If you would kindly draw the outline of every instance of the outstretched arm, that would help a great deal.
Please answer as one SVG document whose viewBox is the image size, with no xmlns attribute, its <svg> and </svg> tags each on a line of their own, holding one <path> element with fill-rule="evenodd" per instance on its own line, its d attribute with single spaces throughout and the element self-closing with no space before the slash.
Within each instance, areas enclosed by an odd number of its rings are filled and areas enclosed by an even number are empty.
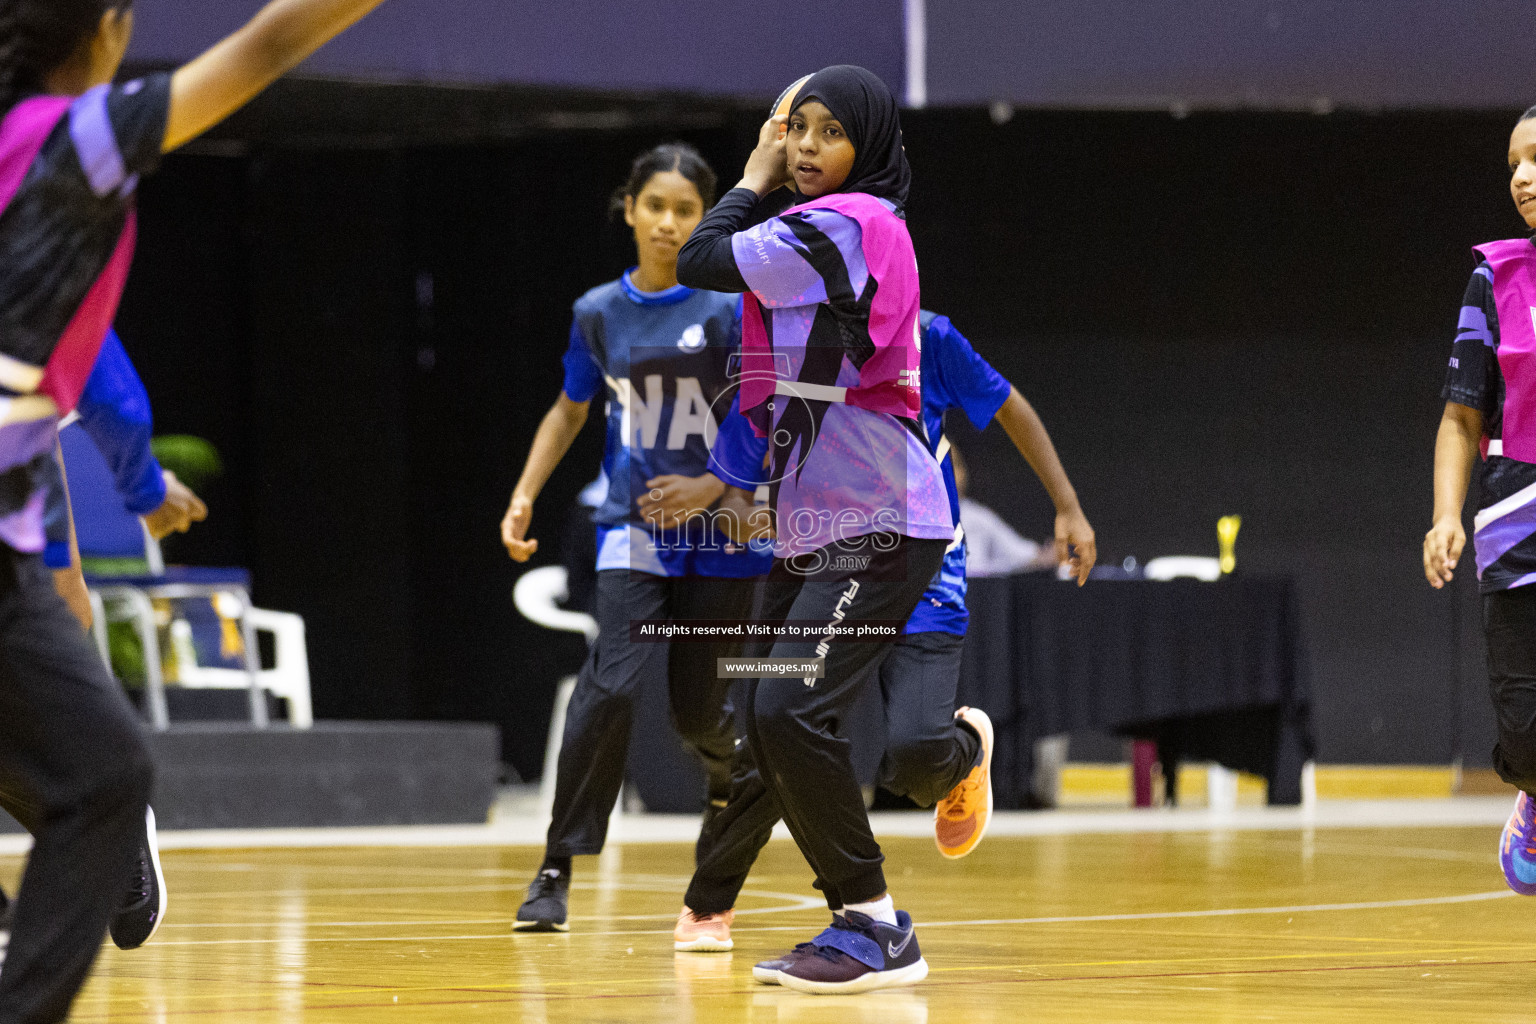
<svg viewBox="0 0 1536 1024">
<path fill-rule="evenodd" d="M 590 402 L 576 402 L 562 391 L 541 422 L 523 470 L 513 492 L 508 510 L 501 524 L 502 540 L 513 561 L 526 562 L 538 549 L 537 539 L 525 539 L 530 522 L 534 501 L 586 422 Z"/>
<path fill-rule="evenodd" d="M 226 118 L 336 35 L 378 6 L 384 0 L 272 0 L 245 26 L 175 72 L 172 79 L 170 107 L 162 150 L 167 153 L 185 144 Z"/>
<path fill-rule="evenodd" d="M 1056 509 L 1055 544 L 1058 563 L 1069 563 L 1080 585 L 1084 584 L 1096 560 L 1096 541 L 1094 531 L 1082 511 L 1076 494 L 1060 461 L 1046 428 L 1034 409 L 1016 388 L 1011 388 L 1009 396 L 997 413 L 996 418 L 1043 484 Z"/>
<path fill-rule="evenodd" d="M 1447 402 L 1437 435 L 1434 464 L 1434 518 L 1423 544 L 1424 571 L 1430 584 L 1438 590 L 1453 579 L 1453 573 L 1466 542 L 1462 513 L 1473 464 L 1479 449 L 1485 423 L 1481 411 L 1453 402 Z"/>
</svg>

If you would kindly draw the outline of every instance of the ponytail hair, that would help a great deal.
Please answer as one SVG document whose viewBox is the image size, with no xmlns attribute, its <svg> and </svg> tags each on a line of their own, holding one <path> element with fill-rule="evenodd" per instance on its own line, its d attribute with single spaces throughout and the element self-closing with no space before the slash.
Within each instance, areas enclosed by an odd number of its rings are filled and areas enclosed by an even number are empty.
<svg viewBox="0 0 1536 1024">
<path fill-rule="evenodd" d="M 0 0 L 0 113 L 8 110 L 27 95 L 43 91 L 47 75 L 67 62 L 97 30 L 103 16 L 109 10 L 126 11 L 133 0 Z"/>
<path fill-rule="evenodd" d="M 623 215 L 626 198 L 637 198 L 655 174 L 676 171 L 695 186 L 706 210 L 714 204 L 717 181 L 715 173 L 699 152 L 692 146 L 681 142 L 672 142 L 659 145 L 642 153 L 634 160 L 627 181 L 613 193 L 610 203 L 610 215 L 617 219 Z"/>
</svg>

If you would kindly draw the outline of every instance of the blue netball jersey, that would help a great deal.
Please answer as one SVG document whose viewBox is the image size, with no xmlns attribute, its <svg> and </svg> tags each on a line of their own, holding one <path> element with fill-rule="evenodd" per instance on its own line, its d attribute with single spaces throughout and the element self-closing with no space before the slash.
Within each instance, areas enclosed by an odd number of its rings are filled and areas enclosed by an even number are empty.
<svg viewBox="0 0 1536 1024">
<path fill-rule="evenodd" d="M 628 569 L 666 576 L 698 575 L 739 578 L 762 574 L 771 566 L 771 551 L 744 548 L 703 530 L 656 531 L 640 516 L 636 501 L 647 492 L 646 481 L 662 475 L 699 476 L 708 471 L 709 448 L 724 410 L 721 396 L 728 394 L 730 357 L 740 348 L 740 296 L 676 286 L 658 294 L 639 291 L 627 271 L 621 278 L 590 290 L 576 301 L 569 345 L 564 358 L 564 392 L 575 402 L 591 401 L 600 391 L 606 391 L 606 434 L 603 467 L 609 483 L 606 495 L 592 516 L 598 528 L 598 569 Z"/>
<path fill-rule="evenodd" d="M 921 336 L 922 415 L 930 447 L 940 464 L 952 516 L 959 525 L 959 499 L 949 447 L 943 433 L 944 416 L 949 410 L 961 409 L 977 430 L 986 428 L 1011 393 L 1011 384 L 975 352 L 968 340 L 954 328 L 948 318 L 925 310 L 920 313 Z M 905 628 L 905 633 L 940 632 L 964 635 L 967 628 L 965 549 L 963 527 L 956 525 L 954 542 L 948 547 L 943 564 L 918 603 Z M 710 457 L 710 470 L 729 484 L 748 489 L 762 481 L 767 439 L 755 437 L 749 422 L 734 409 L 724 421 Z"/>
</svg>

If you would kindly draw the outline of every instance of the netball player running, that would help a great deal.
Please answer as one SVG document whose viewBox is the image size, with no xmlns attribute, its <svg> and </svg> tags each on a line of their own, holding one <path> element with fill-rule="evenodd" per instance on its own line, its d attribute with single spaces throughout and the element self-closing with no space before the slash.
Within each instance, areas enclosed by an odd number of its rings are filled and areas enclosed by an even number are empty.
<svg viewBox="0 0 1536 1024">
<path fill-rule="evenodd" d="M 709 807 L 722 806 L 728 793 L 735 736 L 726 694 L 729 681 L 717 679 L 716 658 L 739 654 L 739 643 L 676 643 L 660 653 L 655 643 L 631 641 L 631 622 L 741 618 L 747 614 L 752 588 L 740 581 L 766 573 L 772 558 L 713 535 L 699 519 L 649 514 L 656 507 L 708 509 L 726 488 L 706 471 L 716 423 L 713 408 L 730 384 L 729 371 L 741 337 L 738 296 L 680 286 L 676 274 L 678 253 L 714 197 L 715 175 L 694 149 L 669 143 L 641 155 L 614 200 L 634 234 L 639 264 L 618 279 L 593 289 L 576 301 L 562 391 L 541 424 L 502 525 L 502 538 L 513 560 L 526 561 L 538 547 L 527 535 L 534 501 L 585 422 L 592 399 L 606 389 L 608 412 L 604 468 L 609 482 L 606 498 L 594 514 L 598 535 L 596 611 L 600 632 L 577 682 L 566 716 L 545 858 L 517 915 L 514 930 L 566 930 L 572 856 L 601 853 L 610 813 L 622 786 L 635 697 L 655 654 L 666 655 L 671 712 L 678 733 L 706 766 Z"/>
<path fill-rule="evenodd" d="M 116 488 L 127 510 L 143 515 L 146 528 L 156 541 L 206 518 L 207 509 L 203 502 L 171 473 L 162 469 L 151 450 L 152 420 L 148 396 L 115 331 L 109 330 L 73 414 L 111 467 Z M 108 931 L 115 944 L 124 949 L 136 949 L 151 938 L 164 920 L 167 892 L 160 863 L 153 811 L 148 809 L 124 901 L 112 915 Z M 90 629 L 93 615 L 75 541 L 72 513 L 63 478 L 50 463 L 44 514 L 46 544 L 43 561 L 53 572 L 56 589 L 85 628 Z M 13 906 L 0 889 L 0 933 L 8 934 Z"/>
<path fill-rule="evenodd" d="M 990 720 L 978 709 L 955 707 L 963 642 L 968 623 L 964 528 L 958 525 L 942 567 L 922 596 L 893 652 L 879 667 L 879 683 L 886 714 L 887 746 L 880 770 L 880 785 L 923 806 L 935 805 L 935 839 L 941 853 L 952 860 L 973 852 L 985 833 L 990 813 Z M 1022 395 L 981 357 L 945 316 L 922 312 L 923 417 L 930 446 L 940 462 L 952 513 L 959 522 L 959 495 L 944 426 L 945 413 L 960 409 L 979 430 L 996 419 L 1040 478 L 1056 506 L 1056 555 L 1083 584 L 1096 559 L 1096 540 L 1042 421 Z M 779 816 L 752 762 L 750 749 L 744 749 L 734 797 L 700 841 L 702 853 L 674 935 L 675 948 L 684 951 L 730 950 L 731 910 L 751 867 Z M 742 416 L 728 416 L 710 455 L 712 470 L 733 487 L 752 490 L 757 481 L 767 441 L 753 438 Z M 756 980 L 776 984 L 784 970 L 813 948 L 805 943 L 791 954 L 755 966 Z"/>
<path fill-rule="evenodd" d="M 132 199 L 139 176 L 154 169 L 162 153 L 179 147 L 221 120 L 381 0 L 274 0 L 250 24 L 183 68 L 116 87 L 111 85 L 134 25 L 129 4 L 115 0 L 0 0 L 0 284 L 0 589 L 0 804 L 33 833 L 34 844 L 16 901 L 8 953 L 0 979 L 0 1024 L 62 1021 L 96 954 L 142 838 L 151 777 L 150 761 L 135 712 L 56 589 L 42 559 L 44 482 L 60 416 L 74 408 L 116 310 L 136 238 Z"/>
<path fill-rule="evenodd" d="M 1479 463 L 1481 506 L 1475 518 L 1474 551 L 1482 595 L 1491 692 L 1499 728 L 1492 761 L 1501 778 L 1521 790 L 1500 841 L 1500 860 L 1507 883 L 1518 894 L 1536 895 L 1536 822 L 1531 794 L 1536 793 L 1536 586 L 1536 502 L 1536 376 L 1531 369 L 1536 337 L 1531 310 L 1536 307 L 1536 249 L 1528 236 L 1475 246 L 1480 259 L 1466 290 L 1443 394 L 1446 402 L 1435 446 L 1434 521 L 1422 547 L 1425 573 L 1431 585 L 1439 589 L 1451 581 L 1466 540 L 1460 517 L 1474 463 Z M 1509 142 L 1510 193 L 1527 227 L 1536 230 L 1536 110 L 1534 106 L 1517 122 Z"/>
<path fill-rule="evenodd" d="M 836 65 L 808 78 L 790 104 L 790 115 L 766 121 L 742 179 L 705 218 L 679 258 L 679 279 L 689 285 L 747 293 L 743 318 L 741 410 L 772 446 L 771 493 L 777 520 L 776 559 L 761 602 L 763 620 L 811 627 L 774 641 L 772 657 L 820 660 L 822 676 L 748 680 L 740 713 L 759 774 L 830 901 L 846 911 L 838 926 L 815 937 L 815 952 L 784 972 L 783 984 L 809 991 L 850 991 L 916 982 L 927 973 L 909 917 L 891 901 L 846 741 L 835 726 L 872 664 L 890 652 L 891 642 L 855 640 L 858 627 L 904 623 L 941 562 L 955 529 L 938 464 L 924 442 L 921 414 L 917 263 L 902 214 L 910 181 L 895 100 L 880 79 L 862 68 Z M 760 200 L 792 180 L 804 203 L 747 228 Z"/>
</svg>

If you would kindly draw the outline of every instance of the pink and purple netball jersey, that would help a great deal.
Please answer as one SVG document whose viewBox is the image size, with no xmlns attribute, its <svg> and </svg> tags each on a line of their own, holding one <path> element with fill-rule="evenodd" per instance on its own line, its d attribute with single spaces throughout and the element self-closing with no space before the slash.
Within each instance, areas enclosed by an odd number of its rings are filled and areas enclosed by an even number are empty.
<svg viewBox="0 0 1536 1024">
<path fill-rule="evenodd" d="M 159 158 L 169 97 L 168 75 L 115 87 L 102 86 L 79 97 L 33 97 L 14 106 L 0 123 L 0 376 L 0 541 L 17 551 L 38 552 L 44 548 L 43 510 L 47 460 L 53 457 L 59 417 L 75 407 L 113 319 L 131 264 L 135 235 L 133 197 L 139 174 L 152 168 Z"/>
<path fill-rule="evenodd" d="M 890 204 L 860 193 L 816 199 L 732 237 L 733 254 L 750 292 L 743 315 L 741 410 L 771 445 L 770 486 L 778 520 L 777 556 L 788 557 L 877 532 L 948 541 L 954 528 L 941 472 L 925 442 L 921 417 L 918 270 L 907 229 Z"/>
<path fill-rule="evenodd" d="M 1536 323 L 1536 249 L 1528 238 L 1490 242 L 1475 249 L 1485 261 L 1475 269 L 1464 298 L 1443 395 L 1445 399 L 1483 412 L 1485 439 L 1480 484 L 1481 506 L 1475 518 L 1474 542 L 1478 575 L 1484 593 L 1536 583 Z"/>
</svg>

